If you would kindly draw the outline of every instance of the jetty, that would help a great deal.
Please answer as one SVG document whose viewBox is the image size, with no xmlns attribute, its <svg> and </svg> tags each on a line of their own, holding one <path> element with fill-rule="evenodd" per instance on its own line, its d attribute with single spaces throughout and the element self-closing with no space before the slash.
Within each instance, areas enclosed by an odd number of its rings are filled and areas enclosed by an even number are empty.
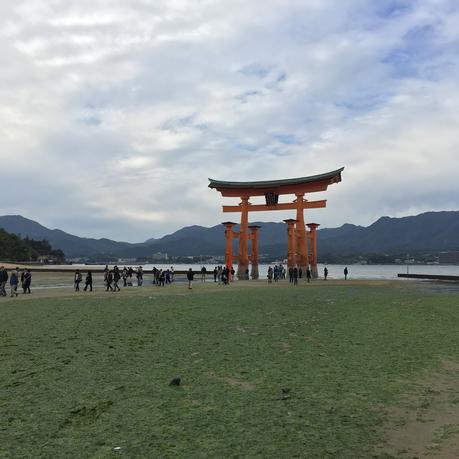
<svg viewBox="0 0 459 459">
<path fill-rule="evenodd" d="M 429 280 L 450 281 L 454 281 L 459 282 L 459 276 L 453 275 L 448 275 L 426 274 L 408 274 L 400 273 L 396 275 L 398 276 L 398 278 L 418 279 Z"/>
</svg>

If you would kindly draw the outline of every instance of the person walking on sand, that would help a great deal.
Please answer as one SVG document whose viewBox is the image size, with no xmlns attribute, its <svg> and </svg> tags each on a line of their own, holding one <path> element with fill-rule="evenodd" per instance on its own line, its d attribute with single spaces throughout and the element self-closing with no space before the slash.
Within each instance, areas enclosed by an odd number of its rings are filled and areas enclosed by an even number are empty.
<svg viewBox="0 0 459 459">
<path fill-rule="evenodd" d="M 110 271 L 107 273 L 106 284 L 106 291 L 113 291 L 112 283 L 113 281 L 113 276 L 112 271 Z"/>
<path fill-rule="evenodd" d="M 269 265 L 267 276 L 269 285 L 270 284 L 272 283 L 273 275 L 273 268 L 270 266 Z"/>
<path fill-rule="evenodd" d="M 128 270 L 127 269 L 125 265 L 122 271 L 123 286 L 126 287 L 127 285 Z"/>
<path fill-rule="evenodd" d="M 26 269 L 24 275 L 24 283 L 23 285 L 24 293 L 26 293 L 30 294 L 31 292 L 30 287 L 31 283 L 32 275 L 29 269 Z"/>
<path fill-rule="evenodd" d="M 139 287 L 142 286 L 143 282 L 143 270 L 142 266 L 139 266 L 136 273 L 137 280 L 137 284 Z"/>
<path fill-rule="evenodd" d="M 348 273 L 348 269 L 346 266 L 344 269 L 344 277 L 346 281 L 347 279 Z"/>
<path fill-rule="evenodd" d="M 192 289 L 192 283 L 194 279 L 194 274 L 191 268 L 190 267 L 187 273 L 188 287 L 188 289 Z"/>
<path fill-rule="evenodd" d="M 11 297 L 18 296 L 17 289 L 19 280 L 18 273 L 18 269 L 20 268 L 16 268 L 16 270 L 13 270 L 10 277 L 10 295 Z"/>
<path fill-rule="evenodd" d="M 328 272 L 328 268 L 326 267 L 324 267 L 324 280 L 327 280 Z"/>
<path fill-rule="evenodd" d="M 306 270 L 306 274 L 307 282 L 309 283 L 311 279 L 311 271 L 309 266 L 307 266 Z"/>
<path fill-rule="evenodd" d="M 298 268 L 296 265 L 293 269 L 293 283 L 294 285 L 298 285 L 298 277 L 299 273 Z"/>
<path fill-rule="evenodd" d="M 119 287 L 118 283 L 121 277 L 120 271 L 118 267 L 115 264 L 113 272 L 114 289 L 115 293 L 116 291 L 120 291 L 120 287 Z"/>
<path fill-rule="evenodd" d="M 289 282 L 292 283 L 293 283 L 293 267 L 290 266 L 288 270 L 289 274 Z"/>
<path fill-rule="evenodd" d="M 204 265 L 201 269 L 201 282 L 205 282 L 206 280 L 206 276 L 207 270 L 205 266 Z"/>
<path fill-rule="evenodd" d="M 80 291 L 80 290 L 79 286 L 82 280 L 82 275 L 80 271 L 80 270 L 77 269 L 75 272 L 74 277 L 74 287 L 75 291 Z"/>
<path fill-rule="evenodd" d="M 0 296 L 5 296 L 7 295 L 5 287 L 9 277 L 8 274 L 7 270 L 3 267 L 5 266 L 1 266 L 0 269 Z"/>
<path fill-rule="evenodd" d="M 93 291 L 92 286 L 92 272 L 90 271 L 88 271 L 86 276 L 85 283 L 84 291 L 87 291 L 88 288 L 88 286 L 91 292 Z"/>
<path fill-rule="evenodd" d="M 279 269 L 277 265 L 275 265 L 273 269 L 273 274 L 274 282 L 278 282 L 279 276 Z"/>
</svg>

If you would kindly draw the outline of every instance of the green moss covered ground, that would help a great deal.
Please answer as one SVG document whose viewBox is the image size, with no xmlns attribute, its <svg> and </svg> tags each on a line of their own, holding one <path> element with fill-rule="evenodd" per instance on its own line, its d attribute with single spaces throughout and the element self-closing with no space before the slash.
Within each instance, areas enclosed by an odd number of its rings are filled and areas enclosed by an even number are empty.
<svg viewBox="0 0 459 459">
<path fill-rule="evenodd" d="M 406 393 L 408 384 L 424 371 L 438 367 L 442 361 L 459 361 L 459 293 L 402 282 L 318 282 L 311 285 L 267 285 L 261 282 L 227 286 L 197 285 L 190 293 L 183 284 L 161 289 L 152 286 L 113 293 L 74 294 L 68 293 L 0 300 L 0 458 L 103 458 L 107 457 L 140 458 L 318 457 L 365 458 L 375 455 L 375 445 L 384 441 L 382 430 L 387 407 L 396 404 Z M 167 385 L 174 376 L 182 378 L 179 388 Z"/>
</svg>

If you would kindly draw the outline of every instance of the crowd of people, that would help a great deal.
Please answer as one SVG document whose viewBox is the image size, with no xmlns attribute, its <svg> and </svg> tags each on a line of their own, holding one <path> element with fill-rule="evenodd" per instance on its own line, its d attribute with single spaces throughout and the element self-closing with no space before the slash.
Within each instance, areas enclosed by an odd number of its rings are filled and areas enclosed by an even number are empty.
<svg viewBox="0 0 459 459">
<path fill-rule="evenodd" d="M 212 273 L 213 275 L 214 283 L 222 284 L 227 285 L 228 283 L 233 281 L 235 275 L 235 271 L 233 267 L 230 268 L 226 266 L 216 266 Z M 206 269 L 204 266 L 201 270 L 201 281 L 205 282 L 206 274 Z"/>
<path fill-rule="evenodd" d="M 122 270 L 116 265 L 111 269 L 106 265 L 104 271 L 103 281 L 105 290 L 115 292 L 120 291 L 119 283 L 122 279 L 123 287 L 129 287 L 135 285 L 142 286 L 145 272 L 141 265 L 136 269 L 124 267 Z M 152 284 L 161 287 L 174 283 L 175 273 L 174 268 L 172 267 L 165 269 L 153 267 L 151 272 L 152 276 Z M 233 280 L 235 275 L 235 269 L 224 266 L 216 266 L 212 272 L 214 282 L 220 284 L 227 284 Z M 78 268 L 74 275 L 74 287 L 75 291 L 80 291 L 80 285 L 83 281 L 83 274 Z M 84 291 L 93 291 L 93 278 L 92 271 L 87 271 L 85 281 Z M 194 278 L 194 273 L 191 267 L 186 274 L 189 288 L 191 289 Z M 201 269 L 201 282 L 205 282 L 209 274 L 207 269 L 204 265 Z"/>
<path fill-rule="evenodd" d="M 118 292 L 121 290 L 119 284 L 121 280 L 123 283 L 123 287 L 131 287 L 135 285 L 139 287 L 143 286 L 144 274 L 144 270 L 141 265 L 137 269 L 124 267 L 122 270 L 116 265 L 111 269 L 109 269 L 107 264 L 103 271 L 103 284 L 106 291 Z M 165 270 L 154 267 L 152 271 L 152 283 L 158 286 L 163 286 L 170 284 L 174 281 L 174 271 L 173 267 Z M 93 291 L 93 280 L 92 271 L 87 271 L 85 281 L 84 291 Z M 83 276 L 80 270 L 76 269 L 74 276 L 74 285 L 75 291 L 80 291 L 80 284 L 83 280 Z"/>
<path fill-rule="evenodd" d="M 234 280 L 235 272 L 234 268 L 232 267 L 223 266 L 219 265 L 214 268 L 212 272 L 214 283 L 218 283 L 218 285 L 227 285 Z M 187 271 L 188 288 L 192 290 L 192 283 L 194 279 L 194 274 L 192 268 L 189 268 L 188 273 Z M 208 273 L 207 269 L 204 265 L 200 270 L 201 274 L 201 281 L 202 283 L 206 282 Z"/>
<path fill-rule="evenodd" d="M 7 285 L 9 284 L 11 297 L 18 297 L 18 287 L 20 282 L 23 294 L 30 294 L 32 289 L 30 289 L 32 278 L 32 272 L 28 269 L 21 270 L 17 267 L 9 273 L 5 267 L 1 265 L 0 270 L 0 296 L 7 296 Z"/>
<path fill-rule="evenodd" d="M 123 287 L 131 287 L 135 285 L 139 287 L 143 285 L 145 272 L 142 266 L 139 266 L 135 269 L 131 267 L 124 267 L 121 269 L 116 265 L 110 270 L 107 264 L 103 271 L 103 285 L 106 291 L 120 292 L 120 281 Z M 173 266 L 167 269 L 159 269 L 155 267 L 152 270 L 152 284 L 161 287 L 173 283 L 175 274 Z M 84 291 L 93 291 L 93 272 L 90 270 L 86 272 Z M 83 274 L 78 268 L 74 275 L 74 287 L 75 291 L 80 291 L 80 285 L 83 280 Z"/>
<path fill-rule="evenodd" d="M 104 287 L 106 291 L 111 291 L 115 292 L 120 291 L 119 283 L 122 279 L 123 287 L 128 287 L 133 286 L 135 282 L 138 287 L 143 285 L 144 270 L 141 265 L 136 269 L 124 267 L 121 271 L 116 265 L 110 270 L 107 265 L 104 270 Z M 269 266 L 267 274 L 268 283 L 277 282 L 288 277 L 290 283 L 294 285 L 298 284 L 299 279 L 305 278 L 307 282 L 310 282 L 313 276 L 309 265 L 303 273 L 302 268 L 297 266 L 287 268 L 281 264 L 273 266 Z M 174 269 L 172 266 L 167 269 L 159 269 L 155 267 L 152 270 L 152 284 L 161 287 L 174 283 Z M 229 268 L 225 266 L 216 266 L 211 272 L 215 283 L 226 285 L 233 281 L 235 277 L 235 271 L 233 267 Z M 88 271 L 86 275 L 84 291 L 93 291 L 92 271 Z M 83 277 L 80 271 L 76 269 L 74 281 L 75 291 L 79 291 Z M 189 289 L 192 289 L 192 285 L 194 280 L 194 273 L 191 267 L 186 274 Z M 204 265 L 200 271 L 200 279 L 202 283 L 206 282 L 209 272 Z M 324 266 L 323 277 L 327 281 L 328 273 L 328 268 Z M 344 277 L 347 281 L 348 272 L 348 268 L 344 267 Z"/>
<path fill-rule="evenodd" d="M 142 266 L 136 268 L 128 267 L 121 269 L 116 265 L 110 270 L 107 264 L 103 271 L 103 283 L 105 291 L 120 292 L 120 281 L 124 287 L 143 286 L 144 270 Z M 28 269 L 21 270 L 17 267 L 9 273 L 5 266 L 0 266 L 0 296 L 8 296 L 7 287 L 11 297 L 18 297 L 19 283 L 24 294 L 31 294 L 32 272 Z M 289 283 L 297 286 L 299 279 L 305 278 L 308 283 L 312 278 L 312 271 L 308 265 L 304 273 L 301 267 L 296 266 L 287 268 L 281 264 L 268 267 L 267 275 L 268 283 L 277 282 L 282 279 L 286 279 L 288 274 Z M 155 267 L 151 270 L 153 284 L 158 287 L 173 284 L 175 274 L 173 266 L 167 269 L 159 269 Z M 226 285 L 233 281 L 235 277 L 235 271 L 233 267 L 229 268 L 225 266 L 216 266 L 211 273 L 214 283 Z M 93 291 L 93 272 L 89 269 L 84 276 L 84 286 L 83 291 Z M 83 281 L 83 274 L 78 268 L 74 274 L 74 289 L 78 292 Z M 194 273 L 191 267 L 186 274 L 189 289 L 191 289 L 194 278 Z M 201 282 L 205 282 L 209 273 L 204 265 L 201 269 Z M 328 268 L 324 266 L 323 275 L 325 281 L 328 277 Z M 349 269 L 344 267 L 344 280 L 348 279 Z"/>
<path fill-rule="evenodd" d="M 289 283 L 297 286 L 299 279 L 303 278 L 303 274 L 308 283 L 312 280 L 312 270 L 308 264 L 304 273 L 302 268 L 295 265 L 295 266 L 288 268 Z M 273 267 L 269 266 L 267 275 L 268 283 L 277 282 L 281 279 L 285 279 L 287 272 L 286 268 L 281 264 Z M 325 265 L 323 272 L 323 276 L 324 280 L 327 280 L 329 272 L 327 267 Z M 349 272 L 347 267 L 345 267 L 343 272 L 345 281 L 347 279 Z"/>
</svg>

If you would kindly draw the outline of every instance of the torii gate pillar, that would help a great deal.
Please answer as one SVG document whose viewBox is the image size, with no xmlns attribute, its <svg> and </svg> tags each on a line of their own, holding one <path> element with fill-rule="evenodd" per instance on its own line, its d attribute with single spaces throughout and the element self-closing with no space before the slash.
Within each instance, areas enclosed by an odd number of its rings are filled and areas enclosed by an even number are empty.
<svg viewBox="0 0 459 459">
<path fill-rule="evenodd" d="M 239 234 L 238 268 L 237 272 L 237 276 L 239 280 L 249 280 L 248 271 L 249 264 L 248 245 L 249 236 L 248 233 L 248 218 L 249 196 L 242 196 L 240 205 L 241 219 Z"/>
<path fill-rule="evenodd" d="M 317 259 L 317 228 L 321 225 L 314 223 L 308 223 L 307 225 L 310 230 L 309 234 L 310 248 L 310 257 L 311 273 L 313 278 L 318 278 Z"/>
<path fill-rule="evenodd" d="M 251 279 L 259 279 L 259 272 L 258 263 L 259 265 L 258 256 L 258 231 L 260 226 L 256 225 L 252 225 L 248 227 L 251 231 L 250 235 L 251 243 L 251 255 L 250 259 L 251 263 Z"/>
<path fill-rule="evenodd" d="M 297 219 L 296 228 L 296 237 L 297 241 L 296 248 L 297 252 L 296 263 L 298 266 L 298 268 L 305 272 L 309 263 L 308 256 L 308 250 L 307 237 L 304 219 L 304 204 L 306 201 L 304 198 L 304 193 L 296 193 L 296 221 Z"/>
<path fill-rule="evenodd" d="M 226 249 L 225 250 L 225 264 L 227 268 L 231 270 L 233 263 L 233 237 L 238 235 L 234 233 L 232 227 L 237 224 L 233 222 L 224 222 L 222 223 L 225 227 Z"/>
<path fill-rule="evenodd" d="M 293 268 L 296 264 L 296 243 L 295 224 L 298 221 L 294 219 L 287 219 L 283 221 L 287 224 L 288 240 L 288 268 Z"/>
</svg>

